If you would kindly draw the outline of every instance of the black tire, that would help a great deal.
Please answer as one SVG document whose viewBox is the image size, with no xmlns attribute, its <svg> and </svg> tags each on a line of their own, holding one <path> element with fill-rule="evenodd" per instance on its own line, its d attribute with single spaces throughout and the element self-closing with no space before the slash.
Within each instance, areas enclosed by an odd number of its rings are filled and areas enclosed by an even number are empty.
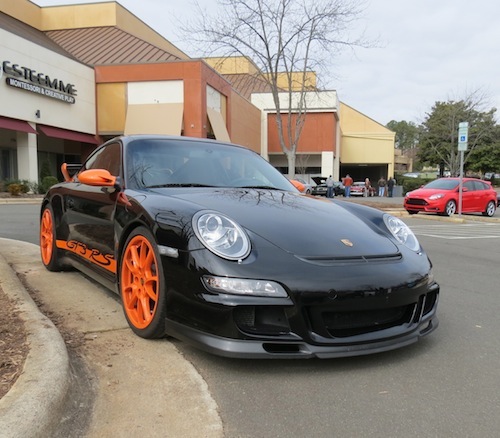
<svg viewBox="0 0 500 438">
<path fill-rule="evenodd" d="M 57 237 L 56 233 L 55 218 L 53 210 L 50 204 L 46 204 L 41 212 L 40 221 L 40 250 L 42 262 L 47 269 L 54 272 L 62 271 L 64 267 L 59 258 L 59 252 L 56 245 Z"/>
<path fill-rule="evenodd" d="M 418 213 L 418 211 L 411 210 L 407 210 L 407 212 L 411 215 L 419 214 Z"/>
<path fill-rule="evenodd" d="M 145 227 L 141 226 L 132 231 L 125 242 L 120 259 L 118 278 L 120 295 L 125 316 L 130 327 L 138 336 L 148 339 L 165 337 L 166 296 L 165 291 L 165 278 L 160 256 L 153 234 Z"/>
<path fill-rule="evenodd" d="M 496 203 L 493 201 L 489 201 L 486 207 L 484 212 L 482 214 L 485 216 L 491 217 L 495 214 L 496 208 Z"/>
</svg>

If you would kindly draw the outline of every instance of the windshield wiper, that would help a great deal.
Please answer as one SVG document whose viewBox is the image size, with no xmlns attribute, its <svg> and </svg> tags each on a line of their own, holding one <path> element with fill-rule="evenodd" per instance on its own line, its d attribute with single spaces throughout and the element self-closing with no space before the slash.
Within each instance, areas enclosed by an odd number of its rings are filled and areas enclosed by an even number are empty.
<svg viewBox="0 0 500 438">
<path fill-rule="evenodd" d="M 282 189 L 272 186 L 267 186 L 257 185 L 255 186 L 248 186 L 236 187 L 234 188 L 251 189 L 257 189 L 274 190 L 282 190 Z"/>
<path fill-rule="evenodd" d="M 176 187 L 218 187 L 216 186 L 209 185 L 197 183 L 169 183 L 167 184 L 162 184 L 147 186 L 145 188 L 157 188 Z"/>
</svg>

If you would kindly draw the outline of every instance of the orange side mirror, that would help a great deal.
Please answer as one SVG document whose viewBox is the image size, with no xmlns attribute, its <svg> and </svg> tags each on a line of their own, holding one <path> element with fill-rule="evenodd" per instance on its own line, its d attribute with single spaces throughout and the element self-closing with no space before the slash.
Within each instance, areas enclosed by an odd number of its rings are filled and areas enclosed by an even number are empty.
<svg viewBox="0 0 500 438">
<path fill-rule="evenodd" d="M 94 186 L 104 186 L 111 187 L 116 184 L 116 177 L 110 174 L 109 170 L 101 169 L 90 169 L 82 172 L 78 174 L 78 178 L 79 182 L 89 185 Z"/>
</svg>

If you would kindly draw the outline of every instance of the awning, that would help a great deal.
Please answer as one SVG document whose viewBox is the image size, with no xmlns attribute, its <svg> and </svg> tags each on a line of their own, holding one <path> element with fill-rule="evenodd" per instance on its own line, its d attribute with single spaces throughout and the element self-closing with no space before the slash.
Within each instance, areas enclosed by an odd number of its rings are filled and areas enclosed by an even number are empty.
<svg viewBox="0 0 500 438">
<path fill-rule="evenodd" d="M 221 113 L 211 108 L 207 108 L 207 114 L 215 136 L 217 140 L 225 141 L 230 142 L 230 138 L 227 130 L 226 125 Z"/>
<path fill-rule="evenodd" d="M 124 133 L 127 135 L 142 134 L 181 135 L 183 115 L 183 103 L 166 103 L 164 104 L 140 104 L 128 105 Z"/>
<path fill-rule="evenodd" d="M 43 125 L 37 125 L 37 128 L 44 134 L 49 137 L 81 142 L 84 143 L 97 144 L 101 144 L 94 135 L 54 127 Z"/>
<path fill-rule="evenodd" d="M 27 133 L 38 134 L 38 132 L 33 128 L 31 126 L 28 122 L 15 119 L 8 118 L 6 117 L 0 116 L 0 128 L 2 128 L 15 131 L 19 131 Z"/>
</svg>

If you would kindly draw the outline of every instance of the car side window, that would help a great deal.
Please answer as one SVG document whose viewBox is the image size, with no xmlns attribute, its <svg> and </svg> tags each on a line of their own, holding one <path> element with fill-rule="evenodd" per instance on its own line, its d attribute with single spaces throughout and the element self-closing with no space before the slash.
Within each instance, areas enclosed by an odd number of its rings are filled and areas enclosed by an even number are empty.
<svg viewBox="0 0 500 438">
<path fill-rule="evenodd" d="M 477 190 L 486 190 L 488 189 L 488 185 L 480 181 L 475 181 L 476 189 Z"/>
<path fill-rule="evenodd" d="M 468 191 L 475 191 L 476 189 L 474 182 L 475 181 L 467 181 L 464 183 L 464 187 L 467 188 Z"/>
<path fill-rule="evenodd" d="M 98 150 L 92 155 L 89 158 L 84 165 L 83 170 L 94 169 L 105 169 L 109 171 L 113 176 L 120 176 L 120 162 L 121 164 L 120 143 L 112 143 Z"/>
</svg>

